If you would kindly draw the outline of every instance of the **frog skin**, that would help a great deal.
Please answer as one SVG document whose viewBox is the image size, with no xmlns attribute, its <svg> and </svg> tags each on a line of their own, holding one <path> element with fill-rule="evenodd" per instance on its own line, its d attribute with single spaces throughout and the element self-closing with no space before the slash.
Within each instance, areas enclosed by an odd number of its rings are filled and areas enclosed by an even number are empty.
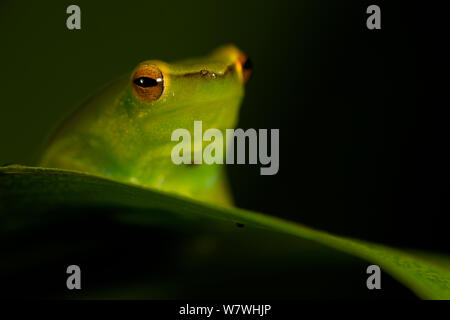
<svg viewBox="0 0 450 320">
<path fill-rule="evenodd" d="M 171 159 L 171 150 L 178 143 L 170 140 L 172 132 L 179 128 L 185 128 L 193 134 L 193 122 L 201 119 L 204 131 L 210 128 L 216 128 L 225 133 L 226 128 L 235 128 L 244 92 L 244 86 L 251 72 L 251 64 L 246 55 L 232 44 L 218 48 L 206 57 L 191 59 L 170 63 L 157 60 L 150 60 L 142 62 L 131 72 L 111 83 L 89 99 L 60 125 L 51 137 L 42 154 L 40 165 L 44 167 L 76 170 L 119 181 L 176 193 L 199 200 L 222 205 L 231 205 L 232 201 L 223 165 L 215 164 L 205 164 L 193 165 L 187 164 L 175 165 Z"/>
</svg>

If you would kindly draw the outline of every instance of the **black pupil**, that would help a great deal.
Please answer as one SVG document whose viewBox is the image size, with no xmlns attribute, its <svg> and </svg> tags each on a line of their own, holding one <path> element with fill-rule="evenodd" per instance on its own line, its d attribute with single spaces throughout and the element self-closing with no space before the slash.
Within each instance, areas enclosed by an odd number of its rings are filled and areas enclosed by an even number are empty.
<svg viewBox="0 0 450 320">
<path fill-rule="evenodd" d="M 253 69 L 253 65 L 250 59 L 248 58 L 243 65 L 243 69 L 246 70 L 251 70 Z"/>
<path fill-rule="evenodd" d="M 147 77 L 141 77 L 136 79 L 135 78 L 134 83 L 137 85 L 144 88 L 157 86 L 158 82 L 155 79 Z"/>
</svg>

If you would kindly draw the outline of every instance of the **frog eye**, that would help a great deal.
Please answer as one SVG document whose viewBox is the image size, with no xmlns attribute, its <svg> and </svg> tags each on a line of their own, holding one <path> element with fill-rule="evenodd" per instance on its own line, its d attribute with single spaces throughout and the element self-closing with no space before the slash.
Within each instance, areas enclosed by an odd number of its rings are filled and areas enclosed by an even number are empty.
<svg viewBox="0 0 450 320">
<path fill-rule="evenodd" d="M 249 57 L 242 53 L 240 54 L 239 61 L 240 65 L 243 79 L 244 84 L 245 83 L 250 79 L 253 68 L 253 65 Z"/>
<path fill-rule="evenodd" d="M 160 98 L 164 90 L 164 78 L 162 73 L 156 65 L 150 64 L 145 64 L 138 67 L 134 74 L 132 78 L 132 82 L 133 90 L 138 99 L 144 102 L 151 102 L 155 101 Z"/>
<path fill-rule="evenodd" d="M 250 59 L 250 58 L 247 57 L 247 58 L 243 64 L 242 67 L 243 72 L 244 82 L 246 82 L 250 79 L 253 69 L 253 65 Z"/>
</svg>

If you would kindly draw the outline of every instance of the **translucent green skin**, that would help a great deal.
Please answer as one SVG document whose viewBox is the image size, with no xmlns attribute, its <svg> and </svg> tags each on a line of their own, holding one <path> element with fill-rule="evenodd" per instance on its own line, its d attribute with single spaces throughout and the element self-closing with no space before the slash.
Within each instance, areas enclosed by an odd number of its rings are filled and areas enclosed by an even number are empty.
<svg viewBox="0 0 450 320">
<path fill-rule="evenodd" d="M 126 182 L 182 194 L 197 199 L 225 205 L 231 203 L 222 165 L 175 165 L 171 159 L 171 150 L 179 142 L 171 141 L 171 134 L 175 129 L 186 128 L 194 137 L 193 126 L 194 120 L 203 120 L 203 132 L 209 128 L 220 129 L 225 137 L 225 129 L 235 127 L 244 90 L 243 77 L 237 61 L 240 51 L 233 46 L 227 46 L 218 49 L 208 56 L 200 59 L 193 59 L 169 64 L 154 60 L 143 62 L 156 64 L 163 73 L 165 86 L 162 96 L 154 102 L 143 102 L 136 96 L 132 86 L 132 77 L 134 71 L 113 82 L 87 101 L 56 130 L 42 156 L 40 166 L 78 170 Z M 206 74 L 201 70 L 206 70 L 211 73 Z M 209 143 L 205 142 L 203 148 Z M 212 71 L 216 76 L 211 76 Z"/>
</svg>

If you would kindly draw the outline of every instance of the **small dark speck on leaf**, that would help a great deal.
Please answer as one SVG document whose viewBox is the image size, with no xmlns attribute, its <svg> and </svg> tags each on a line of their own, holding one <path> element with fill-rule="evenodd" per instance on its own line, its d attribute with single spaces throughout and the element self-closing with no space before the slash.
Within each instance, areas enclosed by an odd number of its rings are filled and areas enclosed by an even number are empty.
<svg viewBox="0 0 450 320">
<path fill-rule="evenodd" d="M 240 223 L 236 223 L 236 226 L 241 228 L 244 227 L 244 224 Z"/>
</svg>

